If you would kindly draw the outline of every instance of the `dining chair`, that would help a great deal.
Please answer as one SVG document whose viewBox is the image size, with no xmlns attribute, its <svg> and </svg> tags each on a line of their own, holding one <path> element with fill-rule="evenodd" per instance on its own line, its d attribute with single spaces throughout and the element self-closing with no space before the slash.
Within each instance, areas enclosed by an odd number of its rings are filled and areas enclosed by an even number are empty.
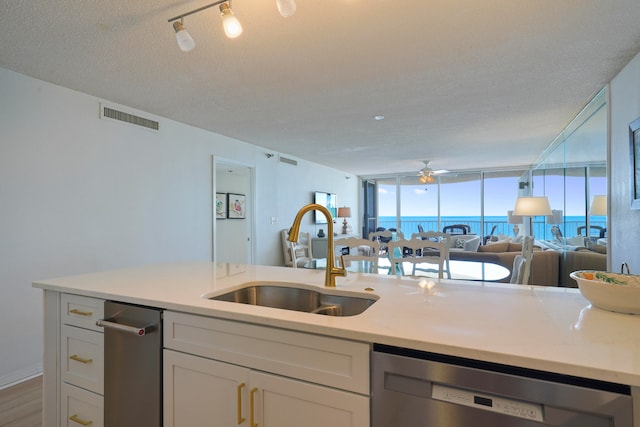
<svg viewBox="0 0 640 427">
<path fill-rule="evenodd" d="M 465 224 L 455 224 L 447 226 L 443 227 L 443 232 L 453 234 L 470 234 L 471 232 L 471 228 L 469 225 Z M 456 230 L 458 230 L 461 232 L 457 233 L 452 233 Z"/>
<path fill-rule="evenodd" d="M 307 232 L 300 232 L 298 242 L 288 242 L 288 230 L 286 229 L 281 230 L 283 250 L 284 251 L 285 265 L 295 268 L 302 267 L 313 259 L 311 245 L 311 234 Z"/>
<path fill-rule="evenodd" d="M 524 256 L 520 255 L 516 255 L 514 259 L 511 275 L 510 284 L 526 284 L 523 282 L 524 276 L 524 269 L 526 264 L 526 260 Z"/>
<path fill-rule="evenodd" d="M 420 271 L 433 273 L 437 273 L 439 280 L 443 278 L 446 272 L 447 278 L 451 278 L 449 263 L 449 242 L 445 239 L 439 240 L 423 239 L 401 239 L 389 242 L 388 253 L 392 268 L 396 275 L 404 275 L 404 270 L 403 263 L 412 263 L 412 276 L 416 276 L 416 271 Z M 438 268 L 428 268 L 418 267 L 418 264 L 436 264 Z"/>
<path fill-rule="evenodd" d="M 380 248 L 379 255 L 386 255 L 388 243 L 394 238 L 394 232 L 397 239 L 404 239 L 404 233 L 399 230 L 394 231 L 386 230 L 381 231 L 377 231 L 369 233 L 369 240 L 379 242 Z"/>
<path fill-rule="evenodd" d="M 530 275 L 531 265 L 533 261 L 533 250 L 534 236 L 525 236 L 523 240 L 522 247 L 522 251 L 521 255 L 524 259 L 524 266 L 518 283 L 523 284 L 528 284 Z"/>
<path fill-rule="evenodd" d="M 594 225 L 590 225 L 589 227 L 589 231 L 590 232 L 586 233 L 588 238 L 604 238 L 606 234 L 606 228 L 600 226 Z M 585 226 L 581 226 L 577 227 L 577 235 L 582 235 L 582 231 L 586 231 L 587 227 Z M 593 231 L 595 231 L 595 235 L 592 234 Z"/>
<path fill-rule="evenodd" d="M 351 261 L 361 261 L 366 268 L 366 272 L 377 274 L 380 248 L 380 243 L 377 241 L 352 237 L 347 238 L 339 238 L 334 242 L 336 253 L 336 259 L 343 258 L 345 265 L 342 267 L 347 268 Z"/>
</svg>

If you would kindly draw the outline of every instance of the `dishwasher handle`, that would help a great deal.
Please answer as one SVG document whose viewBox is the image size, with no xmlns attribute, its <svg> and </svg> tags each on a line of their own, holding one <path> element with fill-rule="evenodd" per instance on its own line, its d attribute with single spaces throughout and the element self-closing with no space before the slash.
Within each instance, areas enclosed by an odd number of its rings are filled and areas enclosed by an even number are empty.
<svg viewBox="0 0 640 427">
<path fill-rule="evenodd" d="M 113 329 L 133 334 L 140 337 L 145 335 L 154 330 L 155 328 L 153 325 L 140 328 L 134 326 L 126 325 L 114 322 L 105 319 L 101 319 L 96 322 L 97 326 L 105 328 Z"/>
</svg>

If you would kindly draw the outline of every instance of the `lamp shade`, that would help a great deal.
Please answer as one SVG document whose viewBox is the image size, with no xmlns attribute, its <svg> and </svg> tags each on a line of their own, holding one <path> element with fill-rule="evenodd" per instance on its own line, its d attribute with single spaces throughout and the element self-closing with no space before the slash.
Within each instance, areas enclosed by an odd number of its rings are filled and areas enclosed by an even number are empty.
<svg viewBox="0 0 640 427">
<path fill-rule="evenodd" d="M 508 223 L 511 224 L 522 224 L 523 222 L 523 217 L 518 215 L 514 215 L 512 210 L 508 210 L 507 213 L 508 219 Z"/>
<path fill-rule="evenodd" d="M 350 218 L 351 216 L 351 211 L 350 207 L 340 207 L 338 208 L 337 217 L 347 218 Z"/>
<path fill-rule="evenodd" d="M 592 201 L 589 212 L 590 215 L 601 216 L 607 216 L 607 195 L 595 195 Z"/>
<path fill-rule="evenodd" d="M 540 197 L 519 197 L 516 202 L 513 212 L 515 215 L 524 216 L 530 216 L 551 215 L 552 213 L 548 199 L 545 195 Z"/>
<path fill-rule="evenodd" d="M 563 223 L 563 210 L 552 210 L 552 214 L 547 216 L 546 219 L 547 223 L 552 224 L 559 224 Z"/>
</svg>

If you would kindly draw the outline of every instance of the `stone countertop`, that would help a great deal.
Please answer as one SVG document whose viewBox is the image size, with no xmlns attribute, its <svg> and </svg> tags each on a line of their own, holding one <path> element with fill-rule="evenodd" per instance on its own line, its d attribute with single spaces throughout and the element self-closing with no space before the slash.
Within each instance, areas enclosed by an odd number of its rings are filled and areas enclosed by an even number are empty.
<svg viewBox="0 0 640 427">
<path fill-rule="evenodd" d="M 593 308 L 577 289 L 513 285 L 508 284 L 449 280 L 399 278 L 392 276 L 351 273 L 345 278 L 337 277 L 337 292 L 364 293 L 366 288 L 374 288 L 370 293 L 379 297 L 378 301 L 360 315 L 349 317 L 334 317 L 205 299 L 203 295 L 215 295 L 248 282 L 267 281 L 302 283 L 323 289 L 324 271 L 278 267 L 202 262 L 180 262 L 35 281 L 34 287 L 50 290 L 157 307 L 184 312 L 278 327 L 311 333 L 408 348 L 631 385 L 640 387 L 640 316 L 620 314 Z"/>
</svg>

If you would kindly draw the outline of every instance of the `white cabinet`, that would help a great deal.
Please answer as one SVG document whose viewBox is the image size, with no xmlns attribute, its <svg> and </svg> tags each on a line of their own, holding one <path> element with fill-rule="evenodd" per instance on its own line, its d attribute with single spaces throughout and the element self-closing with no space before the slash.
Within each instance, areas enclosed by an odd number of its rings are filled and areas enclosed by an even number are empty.
<svg viewBox="0 0 640 427">
<path fill-rule="evenodd" d="M 54 425 L 74 427 L 90 426 L 95 427 L 103 427 L 104 340 L 102 330 L 94 323 L 103 316 L 103 300 L 99 299 L 67 294 L 61 294 L 59 298 L 60 303 L 59 322 L 55 327 L 56 335 L 60 337 L 56 346 L 59 356 L 58 371 L 55 376 L 45 370 L 45 391 L 55 388 L 60 396 L 58 409 L 45 404 L 45 425 Z M 59 414 L 59 421 L 55 424 L 49 415 Z M 52 304 L 54 296 L 49 294 L 47 304 Z M 52 383 L 51 378 L 59 378 L 58 382 Z"/>
<path fill-rule="evenodd" d="M 332 425 L 338 427 L 369 427 L 369 345 L 350 341 L 260 326 L 171 312 L 165 312 L 164 387 L 164 427 L 211 426 L 214 419 L 216 426 L 309 427 Z"/>
</svg>

